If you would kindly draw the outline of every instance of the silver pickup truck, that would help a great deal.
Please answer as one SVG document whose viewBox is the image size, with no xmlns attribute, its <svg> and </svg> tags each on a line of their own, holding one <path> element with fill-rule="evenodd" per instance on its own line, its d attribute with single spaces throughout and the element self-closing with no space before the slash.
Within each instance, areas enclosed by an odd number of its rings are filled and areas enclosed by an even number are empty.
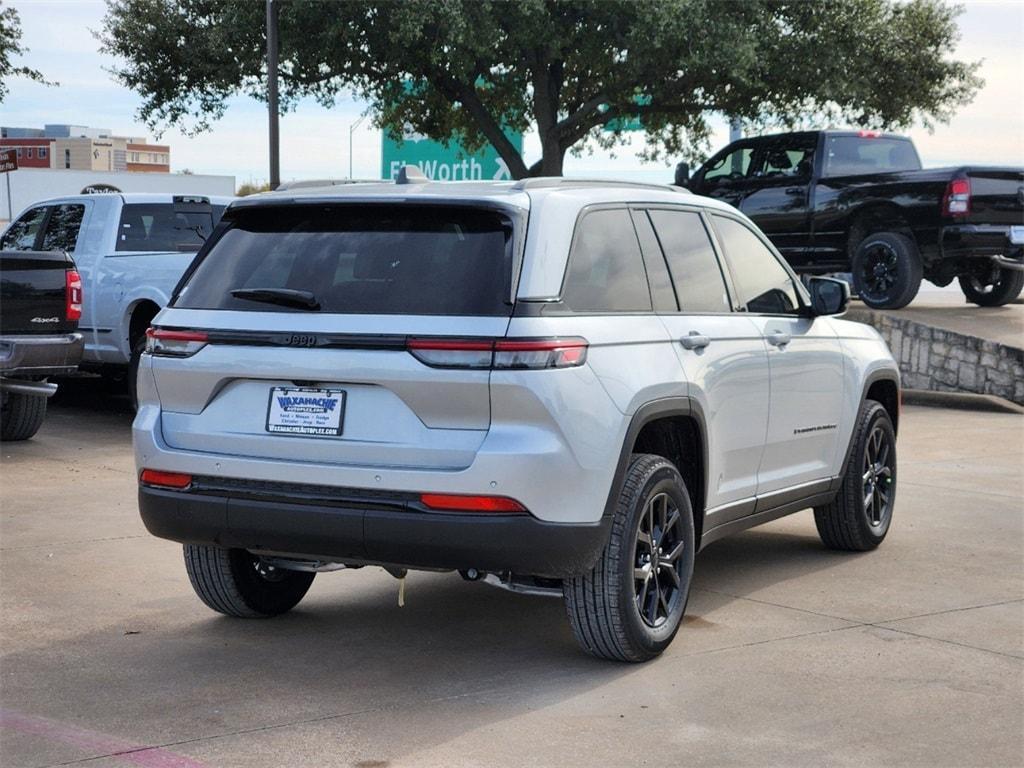
<svg viewBox="0 0 1024 768">
<path fill-rule="evenodd" d="M 157 312 L 166 305 L 174 288 L 232 198 L 163 194 L 114 194 L 76 195 L 37 202 L 20 214 L 0 237 L 0 250 L 61 250 L 72 255 L 82 279 L 85 298 L 79 327 L 85 342 L 82 368 L 121 374 L 128 370 L 128 382 L 134 396 L 134 373 L 144 342 L 144 332 Z"/>
</svg>

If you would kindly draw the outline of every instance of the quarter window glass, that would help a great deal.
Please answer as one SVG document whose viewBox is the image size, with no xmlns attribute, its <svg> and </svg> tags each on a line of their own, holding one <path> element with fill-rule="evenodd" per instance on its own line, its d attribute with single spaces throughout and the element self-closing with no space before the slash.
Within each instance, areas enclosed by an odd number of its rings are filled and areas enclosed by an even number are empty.
<svg viewBox="0 0 1024 768">
<path fill-rule="evenodd" d="M 45 251 L 56 250 L 71 252 L 75 250 L 81 226 L 84 216 L 85 206 L 78 204 L 68 204 L 55 207 L 46 226 L 41 249 Z"/>
<path fill-rule="evenodd" d="M 690 313 L 714 313 L 729 312 L 731 308 L 722 272 L 708 235 L 699 214 L 685 211 L 651 210 L 650 214 L 668 263 L 682 311 Z"/>
<path fill-rule="evenodd" d="M 564 303 L 575 311 L 640 311 L 651 310 L 651 300 L 641 253 L 629 212 L 625 209 L 593 211 L 583 217 L 570 258 L 570 265 L 564 295 Z"/>
<path fill-rule="evenodd" d="M 733 276 L 740 302 L 750 312 L 766 314 L 791 314 L 796 312 L 800 307 L 795 286 L 789 274 L 755 233 L 739 221 L 719 216 L 714 216 L 715 225 Z"/>
<path fill-rule="evenodd" d="M 0 248 L 8 250 L 34 250 L 37 236 L 45 218 L 47 207 L 38 207 L 30 210 L 13 223 L 0 241 Z"/>
<path fill-rule="evenodd" d="M 753 153 L 753 149 L 749 147 L 744 147 L 727 154 L 720 158 L 707 168 L 703 177 L 703 183 L 714 184 L 744 179 L 749 172 Z"/>
</svg>

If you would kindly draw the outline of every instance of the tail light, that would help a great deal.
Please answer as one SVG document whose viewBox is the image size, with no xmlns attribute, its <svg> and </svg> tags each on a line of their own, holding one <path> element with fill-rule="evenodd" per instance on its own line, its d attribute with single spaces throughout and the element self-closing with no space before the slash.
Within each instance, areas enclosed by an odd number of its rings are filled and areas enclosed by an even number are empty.
<svg viewBox="0 0 1024 768">
<path fill-rule="evenodd" d="M 969 178 L 952 179 L 947 186 L 942 205 L 943 216 L 961 216 L 970 213 L 971 195 L 971 187 Z"/>
<path fill-rule="evenodd" d="M 83 296 L 82 281 L 79 273 L 75 270 L 67 270 L 65 273 L 65 297 L 66 301 L 65 308 L 67 321 L 79 321 L 82 315 Z"/>
<path fill-rule="evenodd" d="M 420 338 L 407 340 L 407 348 L 418 360 L 431 367 L 528 370 L 577 367 L 585 363 L 588 346 L 587 340 L 579 337 L 565 338 L 535 339 L 454 339 L 444 338 L 432 339 Z"/>
<path fill-rule="evenodd" d="M 420 496 L 421 503 L 429 509 L 445 511 L 466 512 L 498 513 L 511 514 L 524 513 L 528 511 L 517 501 L 508 497 L 425 493 Z"/>
<path fill-rule="evenodd" d="M 183 358 L 192 356 L 206 345 L 208 338 L 207 333 L 196 331 L 183 331 L 154 328 L 149 328 L 146 332 L 146 352 L 152 355 Z"/>
<path fill-rule="evenodd" d="M 188 474 L 148 469 L 144 469 L 140 475 L 140 483 L 149 486 L 182 490 L 188 488 L 192 482 L 192 476 Z"/>
</svg>

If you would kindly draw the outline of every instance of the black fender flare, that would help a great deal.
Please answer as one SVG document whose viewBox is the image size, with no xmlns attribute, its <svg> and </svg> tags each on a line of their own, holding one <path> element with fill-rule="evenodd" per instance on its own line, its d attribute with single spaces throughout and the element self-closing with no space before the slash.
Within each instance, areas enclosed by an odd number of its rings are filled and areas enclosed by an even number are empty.
<svg viewBox="0 0 1024 768">
<path fill-rule="evenodd" d="M 890 381 L 896 386 L 898 395 L 901 390 L 898 372 L 891 369 L 879 369 L 870 373 L 865 379 L 857 408 L 856 414 L 866 401 L 868 392 L 872 385 L 880 381 Z M 847 472 L 854 448 L 853 439 L 854 430 L 852 430 L 850 439 L 847 446 L 844 458 L 837 477 L 833 480 L 833 490 L 838 489 Z M 896 423 L 894 418 L 894 432 Z"/>
</svg>

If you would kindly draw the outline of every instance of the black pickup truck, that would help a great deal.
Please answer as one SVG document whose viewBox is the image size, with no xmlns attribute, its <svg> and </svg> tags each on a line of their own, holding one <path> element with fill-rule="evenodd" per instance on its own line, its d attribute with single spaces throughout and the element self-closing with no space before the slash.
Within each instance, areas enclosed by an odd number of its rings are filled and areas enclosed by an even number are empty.
<svg viewBox="0 0 1024 768">
<path fill-rule="evenodd" d="M 734 205 L 759 225 L 797 272 L 812 274 L 852 272 L 855 291 L 868 306 L 899 309 L 913 301 L 923 277 L 942 287 L 957 279 L 967 299 L 981 306 L 999 306 L 1014 300 L 1024 287 L 1024 167 L 965 166 L 924 170 L 911 139 L 879 132 L 827 130 L 779 134 L 736 141 L 710 158 L 690 177 L 686 163 L 677 166 L 675 184 Z"/>
<path fill-rule="evenodd" d="M 83 337 L 77 330 L 82 307 L 82 283 L 73 261 L 65 252 L 0 251 L 0 441 L 27 440 L 39 430 L 46 412 L 47 400 L 57 389 L 56 385 L 46 381 L 47 377 L 75 372 L 82 355 Z"/>
</svg>

